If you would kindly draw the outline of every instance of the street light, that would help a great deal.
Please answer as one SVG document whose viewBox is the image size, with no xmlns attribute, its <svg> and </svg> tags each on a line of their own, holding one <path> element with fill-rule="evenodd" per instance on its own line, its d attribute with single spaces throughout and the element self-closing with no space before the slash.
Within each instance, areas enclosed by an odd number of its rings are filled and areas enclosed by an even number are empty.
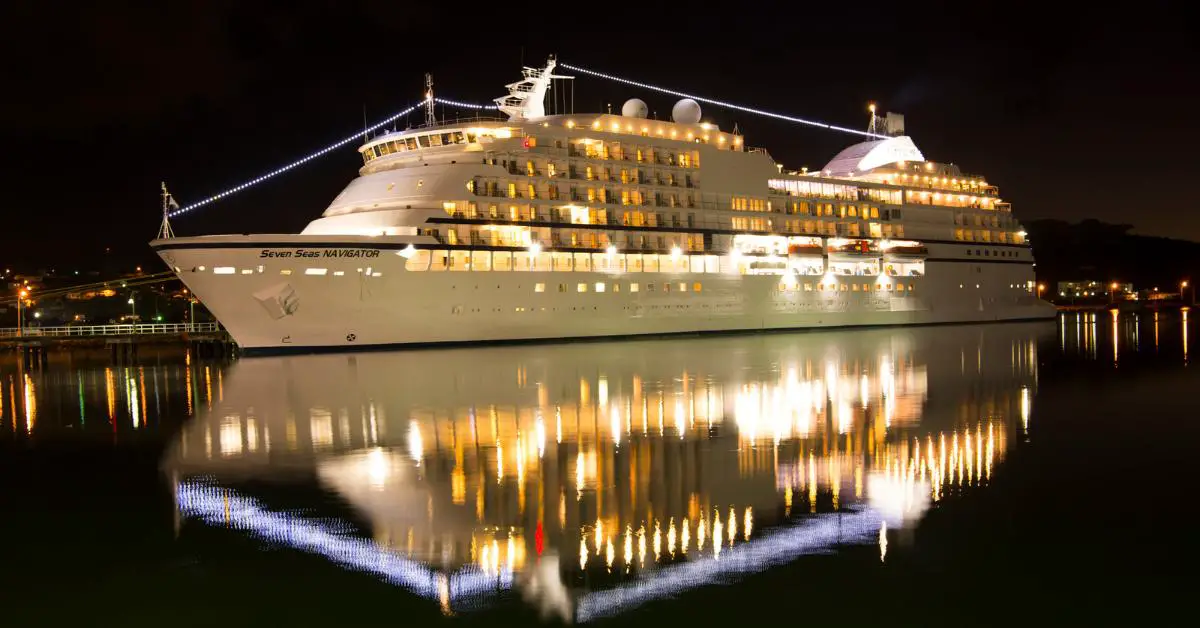
<svg viewBox="0 0 1200 628">
<path fill-rule="evenodd" d="M 1180 299 L 1186 304 L 1185 291 L 1189 286 L 1189 282 L 1186 279 L 1181 281 L 1180 285 L 1181 287 Z M 1193 298 L 1195 293 L 1193 289 Z"/>
<path fill-rule="evenodd" d="M 1118 289 L 1118 283 L 1113 281 L 1110 285 L 1110 303 L 1114 303 L 1115 301 L 1116 290 Z"/>
<path fill-rule="evenodd" d="M 136 317 L 136 305 L 135 300 L 132 295 L 127 302 L 131 307 L 131 317 Z"/>
<path fill-rule="evenodd" d="M 27 289 L 21 289 L 18 293 L 17 307 L 18 319 L 18 337 L 23 337 L 23 308 L 25 300 L 29 293 Z"/>
</svg>

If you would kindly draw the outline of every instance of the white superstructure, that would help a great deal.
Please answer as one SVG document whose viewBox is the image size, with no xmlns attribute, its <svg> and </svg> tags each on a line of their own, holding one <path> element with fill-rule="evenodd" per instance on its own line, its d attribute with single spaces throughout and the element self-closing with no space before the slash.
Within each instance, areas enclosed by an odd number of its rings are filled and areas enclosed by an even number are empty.
<svg viewBox="0 0 1200 628">
<path fill-rule="evenodd" d="M 1054 309 L 1035 294 L 1032 254 L 1009 207 L 983 178 L 924 158 L 893 113 L 875 123 L 886 132 L 844 150 L 819 172 L 789 172 L 763 149 L 745 147 L 743 137 L 701 120 L 699 105 L 688 99 L 675 104 L 673 121 L 647 120 L 645 102 L 630 101 L 621 114 L 544 115 L 542 97 L 554 71 L 553 60 L 543 69 L 530 68 L 497 104 L 510 117 L 433 125 L 377 136 L 358 149 L 365 159 L 358 177 L 300 234 L 160 238 L 151 244 L 246 350 L 540 339 L 820 327 L 1012 320 L 1054 316 Z"/>
</svg>

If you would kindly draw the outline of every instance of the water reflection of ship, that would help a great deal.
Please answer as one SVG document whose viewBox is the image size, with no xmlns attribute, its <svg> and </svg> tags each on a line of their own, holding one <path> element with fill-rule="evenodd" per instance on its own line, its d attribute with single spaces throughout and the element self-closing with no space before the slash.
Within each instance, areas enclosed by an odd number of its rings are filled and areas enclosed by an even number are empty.
<svg viewBox="0 0 1200 628">
<path fill-rule="evenodd" d="M 169 465 L 184 474 L 207 473 L 223 479 L 305 470 L 344 498 L 370 522 L 376 545 L 450 572 L 471 564 L 487 575 L 518 574 L 539 555 L 556 554 L 570 583 L 597 570 L 616 582 L 682 560 L 718 557 L 793 516 L 867 504 L 896 518 L 918 516 L 927 503 L 959 489 L 988 481 L 1011 436 L 1026 421 L 1036 362 L 1032 327 L 1014 326 L 988 330 L 958 329 L 671 341 L 245 360 L 226 377 L 225 401 L 216 412 L 190 425 Z"/>
</svg>

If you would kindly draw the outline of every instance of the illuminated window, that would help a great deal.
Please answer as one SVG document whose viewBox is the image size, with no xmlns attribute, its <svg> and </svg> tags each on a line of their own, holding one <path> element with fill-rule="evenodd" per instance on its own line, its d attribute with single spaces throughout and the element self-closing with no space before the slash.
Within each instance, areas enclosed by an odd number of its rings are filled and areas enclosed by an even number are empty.
<svg viewBox="0 0 1200 628">
<path fill-rule="evenodd" d="M 804 291 L 812 291 L 813 289 L 813 284 L 809 282 L 805 282 L 804 285 Z"/>
<path fill-rule="evenodd" d="M 639 284 L 635 283 L 631 283 L 630 285 L 629 283 L 629 292 L 634 293 L 639 292 Z"/>
<path fill-rule="evenodd" d="M 563 293 L 567 291 L 567 284 L 561 283 L 558 286 L 558 292 Z"/>
<path fill-rule="evenodd" d="M 234 267 L 214 267 L 213 270 L 214 274 L 225 275 L 230 275 L 235 274 L 236 271 Z"/>
<path fill-rule="evenodd" d="M 309 268 L 305 270 L 305 274 L 308 275 L 323 276 L 327 274 L 327 269 L 323 268 Z"/>
<path fill-rule="evenodd" d="M 335 276 L 344 276 L 345 272 L 343 271 L 336 271 L 332 274 Z"/>
<path fill-rule="evenodd" d="M 248 275 L 253 274 L 254 271 L 251 269 L 242 269 L 241 272 L 242 275 Z"/>
<path fill-rule="evenodd" d="M 281 269 L 280 271 L 280 275 L 284 275 L 285 276 L 290 275 L 292 274 L 292 270 L 288 269 Z"/>
<path fill-rule="evenodd" d="M 848 289 L 847 285 L 845 284 L 840 284 L 840 291 L 847 291 Z"/>
<path fill-rule="evenodd" d="M 536 283 L 535 286 L 535 292 L 540 293 L 541 293 L 545 291 L 545 284 L 543 283 Z"/>
<path fill-rule="evenodd" d="M 681 292 L 686 292 L 687 290 L 687 284 L 683 282 L 678 283 L 678 290 Z"/>
<path fill-rule="evenodd" d="M 699 282 L 695 282 L 693 285 L 693 292 L 700 292 L 702 289 L 702 284 Z"/>
<path fill-rule="evenodd" d="M 600 293 L 605 292 L 605 282 L 596 282 L 595 284 L 594 291 Z"/>
<path fill-rule="evenodd" d="M 581 293 L 586 292 L 587 292 L 587 284 L 585 283 L 581 283 L 577 284 L 577 291 Z"/>
</svg>

